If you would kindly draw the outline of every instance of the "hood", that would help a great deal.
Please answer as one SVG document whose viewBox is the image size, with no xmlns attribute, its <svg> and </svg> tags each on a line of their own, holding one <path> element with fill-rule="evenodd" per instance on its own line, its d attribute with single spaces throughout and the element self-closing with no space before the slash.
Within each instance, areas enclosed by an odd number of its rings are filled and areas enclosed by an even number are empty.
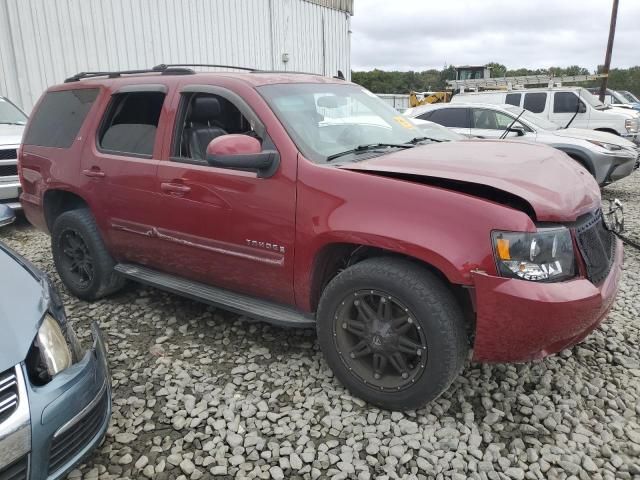
<svg viewBox="0 0 640 480">
<path fill-rule="evenodd" d="M 622 147 L 635 149 L 636 145 L 632 142 L 612 133 L 586 129 L 572 128 L 563 129 L 545 132 L 555 136 L 570 138 L 575 138 L 585 140 L 590 140 L 618 145 Z"/>
<path fill-rule="evenodd" d="M 23 361 L 36 335 L 42 319 L 49 306 L 49 286 L 44 275 L 23 258 L 18 255 L 0 242 L 0 275 L 5 281 L 0 282 L 0 324 L 2 328 L 2 334 L 0 338 L 0 371 L 3 371 Z"/>
<path fill-rule="evenodd" d="M 24 125 L 14 125 L 0 124 L 0 145 L 20 145 L 22 137 L 25 127 Z"/>
<path fill-rule="evenodd" d="M 612 114 L 621 115 L 625 116 L 627 118 L 637 118 L 640 116 L 640 112 L 637 111 L 631 108 L 626 108 L 621 106 L 615 105 L 617 106 L 611 106 L 605 110 L 600 111 Z"/>
<path fill-rule="evenodd" d="M 566 222 L 576 220 L 579 216 L 600 206 L 600 192 L 597 184 L 591 175 L 560 151 L 545 145 L 525 144 L 513 141 L 470 140 L 457 142 L 427 145 L 396 152 L 367 160 L 342 166 L 348 170 L 421 178 L 438 187 L 438 179 L 444 180 L 441 185 L 445 189 L 454 182 L 459 186 L 454 189 L 472 194 L 480 188 L 470 188 L 466 190 L 458 185 L 487 187 L 524 200 L 533 210 L 537 220 Z"/>
</svg>

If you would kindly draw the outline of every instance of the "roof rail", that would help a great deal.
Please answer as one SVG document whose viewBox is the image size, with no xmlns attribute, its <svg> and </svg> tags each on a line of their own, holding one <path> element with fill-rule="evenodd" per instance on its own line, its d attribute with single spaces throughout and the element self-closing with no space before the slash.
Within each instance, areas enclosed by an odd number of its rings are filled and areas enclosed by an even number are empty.
<svg viewBox="0 0 640 480">
<path fill-rule="evenodd" d="M 170 66 L 160 65 L 151 69 L 124 70 L 122 71 L 105 71 L 83 72 L 78 73 L 69 78 L 65 79 L 65 83 L 75 82 L 84 79 L 99 77 L 117 78 L 123 75 L 133 75 L 147 73 L 158 73 L 166 75 L 176 75 L 195 74 L 194 70 L 187 68 L 174 68 Z"/>
<path fill-rule="evenodd" d="M 152 69 L 159 71 L 164 71 L 168 69 L 179 67 L 201 67 L 222 68 L 233 69 L 254 72 L 258 71 L 258 69 L 248 67 L 227 65 L 211 64 L 206 64 L 195 63 L 191 64 L 161 64 L 157 65 Z"/>
</svg>

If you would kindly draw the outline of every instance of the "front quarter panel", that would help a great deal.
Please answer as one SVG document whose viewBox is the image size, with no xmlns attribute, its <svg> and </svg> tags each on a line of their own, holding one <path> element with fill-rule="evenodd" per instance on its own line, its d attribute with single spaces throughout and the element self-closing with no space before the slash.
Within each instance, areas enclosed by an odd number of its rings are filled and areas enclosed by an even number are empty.
<svg viewBox="0 0 640 480">
<path fill-rule="evenodd" d="M 495 275 L 495 267 L 490 239 L 491 230 L 535 231 L 535 226 L 530 218 L 523 212 L 473 196 L 415 182 L 385 177 L 381 175 L 340 169 L 336 167 L 315 165 L 305 159 L 299 158 L 295 282 L 296 304 L 307 312 L 313 309 L 311 294 L 312 277 L 318 253 L 327 245 L 343 243 L 376 247 L 418 259 L 440 270 L 452 284 L 472 285 L 471 271 L 478 270 Z"/>
</svg>

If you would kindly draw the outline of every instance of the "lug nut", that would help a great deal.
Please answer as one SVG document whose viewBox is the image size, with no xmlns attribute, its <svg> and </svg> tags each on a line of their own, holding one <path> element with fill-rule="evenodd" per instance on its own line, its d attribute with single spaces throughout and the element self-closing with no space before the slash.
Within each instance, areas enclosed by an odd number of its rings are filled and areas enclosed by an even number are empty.
<svg viewBox="0 0 640 480">
<path fill-rule="evenodd" d="M 409 317 L 407 320 L 407 323 L 412 324 L 413 322 L 412 318 Z"/>
<path fill-rule="evenodd" d="M 407 372 L 403 372 L 402 374 L 402 378 L 405 379 L 409 377 L 407 376 L 409 376 Z"/>
<path fill-rule="evenodd" d="M 378 380 L 379 378 L 380 380 L 381 376 L 379 373 L 375 372 L 373 376 L 374 376 L 374 379 Z"/>
<path fill-rule="evenodd" d="M 345 329 L 347 329 L 347 324 L 346 322 L 342 324 L 342 328 Z"/>
<path fill-rule="evenodd" d="M 356 357 L 354 353 L 352 351 L 350 354 L 350 358 L 355 359 Z"/>
</svg>

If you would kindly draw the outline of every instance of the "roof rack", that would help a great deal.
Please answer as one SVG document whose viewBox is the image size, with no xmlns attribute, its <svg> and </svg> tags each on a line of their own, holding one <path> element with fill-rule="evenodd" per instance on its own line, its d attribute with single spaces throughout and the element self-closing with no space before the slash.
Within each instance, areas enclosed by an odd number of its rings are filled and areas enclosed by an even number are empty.
<svg viewBox="0 0 640 480">
<path fill-rule="evenodd" d="M 233 69 L 246 71 L 253 72 L 260 71 L 254 68 L 248 67 L 227 65 L 213 64 L 208 64 L 194 63 L 192 64 L 161 64 L 157 65 L 153 68 L 158 71 L 162 71 L 173 68 L 180 67 L 199 67 L 222 68 Z"/>
<path fill-rule="evenodd" d="M 176 75 L 195 74 L 194 70 L 187 68 L 174 68 L 173 66 L 159 65 L 150 69 L 141 69 L 117 71 L 105 71 L 83 72 L 78 73 L 69 78 L 65 79 L 65 83 L 75 82 L 84 79 L 99 77 L 117 78 L 123 75 L 132 75 L 148 73 L 158 73 L 166 75 Z"/>
<path fill-rule="evenodd" d="M 599 79 L 607 76 L 607 74 L 594 74 L 592 75 L 557 76 L 543 75 L 534 75 L 507 77 L 501 77 L 482 79 L 452 80 L 447 81 L 448 87 L 454 89 L 458 88 L 463 89 L 467 88 L 476 89 L 480 87 L 488 88 L 505 87 L 510 90 L 517 86 L 536 85 L 541 85 L 546 84 L 550 87 L 557 84 L 590 81 Z"/>
</svg>

